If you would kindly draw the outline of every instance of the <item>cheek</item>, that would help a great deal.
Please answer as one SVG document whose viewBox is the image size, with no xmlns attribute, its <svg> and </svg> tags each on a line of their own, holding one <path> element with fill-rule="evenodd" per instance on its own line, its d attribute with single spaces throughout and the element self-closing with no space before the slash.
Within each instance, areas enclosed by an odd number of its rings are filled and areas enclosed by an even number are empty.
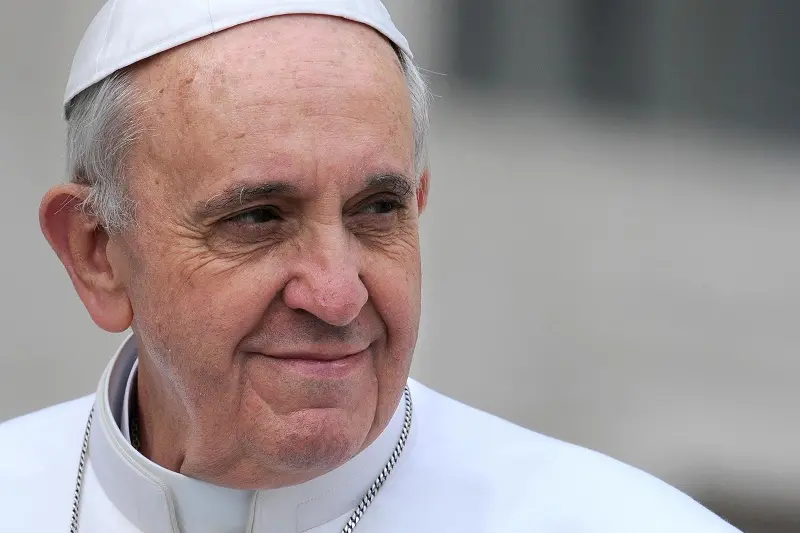
<svg viewBox="0 0 800 533">
<path fill-rule="evenodd" d="M 388 334 L 389 348 L 393 357 L 403 358 L 410 354 L 404 352 L 412 351 L 415 343 L 420 318 L 421 298 L 421 269 L 418 249 L 414 248 L 402 256 L 402 261 L 396 257 L 376 259 L 370 262 L 363 275 L 373 305 L 385 324 Z"/>
<path fill-rule="evenodd" d="M 230 367 L 238 345 L 260 322 L 279 289 L 275 281 L 279 276 L 263 274 L 258 264 L 241 264 L 233 265 L 221 260 L 211 260 L 185 255 L 172 254 L 170 259 L 157 263 L 151 262 L 142 269 L 132 301 L 134 308 L 134 319 L 141 338 L 149 340 L 149 346 L 161 353 L 167 353 L 172 365 L 187 369 L 193 367 L 204 374 L 213 375 L 226 372 Z M 179 347 L 182 353 L 175 352 Z"/>
</svg>

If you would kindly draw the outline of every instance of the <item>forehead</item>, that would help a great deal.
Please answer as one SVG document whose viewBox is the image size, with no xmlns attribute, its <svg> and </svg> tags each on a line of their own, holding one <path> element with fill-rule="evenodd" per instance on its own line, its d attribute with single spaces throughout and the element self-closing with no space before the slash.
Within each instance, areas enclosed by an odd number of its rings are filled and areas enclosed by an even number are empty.
<svg viewBox="0 0 800 533">
<path fill-rule="evenodd" d="M 317 16 L 282 16 L 246 24 L 162 54 L 134 72 L 135 84 L 146 93 L 141 119 L 146 133 L 134 153 L 137 161 L 157 174 L 168 175 L 173 188 L 211 193 L 221 182 L 267 173 L 283 180 L 310 176 L 310 172 L 329 175 L 347 174 L 360 167 L 379 166 L 406 167 L 413 158 L 412 121 L 410 103 L 401 66 L 391 44 L 371 28 L 338 18 Z M 407 170 L 403 168 L 371 169 L 376 171 Z"/>
</svg>

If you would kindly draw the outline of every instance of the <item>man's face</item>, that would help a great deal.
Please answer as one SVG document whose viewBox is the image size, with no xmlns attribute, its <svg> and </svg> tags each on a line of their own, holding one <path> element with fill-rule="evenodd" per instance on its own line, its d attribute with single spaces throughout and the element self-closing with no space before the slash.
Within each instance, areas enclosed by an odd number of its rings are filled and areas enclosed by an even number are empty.
<svg viewBox="0 0 800 533">
<path fill-rule="evenodd" d="M 123 272 L 140 346 L 141 373 L 161 402 L 179 405 L 190 428 L 182 472 L 225 485 L 256 489 L 276 474 L 321 473 L 340 465 L 378 436 L 397 406 L 408 374 L 420 317 L 420 270 L 417 187 L 414 173 L 412 115 L 402 69 L 390 45 L 370 28 L 327 17 L 279 17 L 241 26 L 160 56 L 135 72 L 135 82 L 147 93 L 142 119 L 145 131 L 129 161 L 130 193 L 136 204 L 136 223 L 130 231 L 111 240 L 111 255 Z"/>
</svg>

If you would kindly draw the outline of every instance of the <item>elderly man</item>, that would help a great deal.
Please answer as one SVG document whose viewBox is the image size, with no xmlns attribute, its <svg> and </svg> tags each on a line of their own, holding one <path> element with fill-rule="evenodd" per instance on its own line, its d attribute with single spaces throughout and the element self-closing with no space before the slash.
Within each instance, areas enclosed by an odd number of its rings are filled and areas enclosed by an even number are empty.
<svg viewBox="0 0 800 533">
<path fill-rule="evenodd" d="M 643 473 L 595 453 L 542 437 L 448 399 L 407 378 L 421 315 L 418 219 L 426 204 L 429 176 L 426 164 L 428 93 L 405 41 L 378 0 L 119 0 L 108 2 L 92 23 L 77 53 L 66 95 L 70 183 L 52 188 L 41 203 L 41 225 L 94 322 L 108 332 L 134 331 L 105 369 L 96 394 L 12 421 L 0 427 L 0 529 L 4 532 L 158 533 L 427 532 L 723 533 L 734 529 L 687 497 Z"/>
</svg>

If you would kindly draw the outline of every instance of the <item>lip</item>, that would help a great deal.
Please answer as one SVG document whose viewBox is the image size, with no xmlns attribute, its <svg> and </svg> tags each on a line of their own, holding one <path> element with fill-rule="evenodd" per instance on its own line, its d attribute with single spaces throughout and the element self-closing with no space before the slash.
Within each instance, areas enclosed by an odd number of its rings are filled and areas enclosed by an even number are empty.
<svg viewBox="0 0 800 533">
<path fill-rule="evenodd" d="M 341 351 L 300 352 L 293 353 L 273 354 L 268 354 L 268 356 L 277 359 L 289 361 L 295 360 L 300 361 L 317 362 L 321 363 L 341 361 L 349 358 L 358 356 L 369 349 L 369 347 L 363 349 L 345 353 Z"/>
<path fill-rule="evenodd" d="M 271 360 L 290 372 L 317 379 L 337 379 L 346 377 L 361 368 L 367 359 L 371 358 L 371 348 L 367 348 L 359 352 L 346 354 L 338 353 L 297 353 L 266 356 Z"/>
</svg>

